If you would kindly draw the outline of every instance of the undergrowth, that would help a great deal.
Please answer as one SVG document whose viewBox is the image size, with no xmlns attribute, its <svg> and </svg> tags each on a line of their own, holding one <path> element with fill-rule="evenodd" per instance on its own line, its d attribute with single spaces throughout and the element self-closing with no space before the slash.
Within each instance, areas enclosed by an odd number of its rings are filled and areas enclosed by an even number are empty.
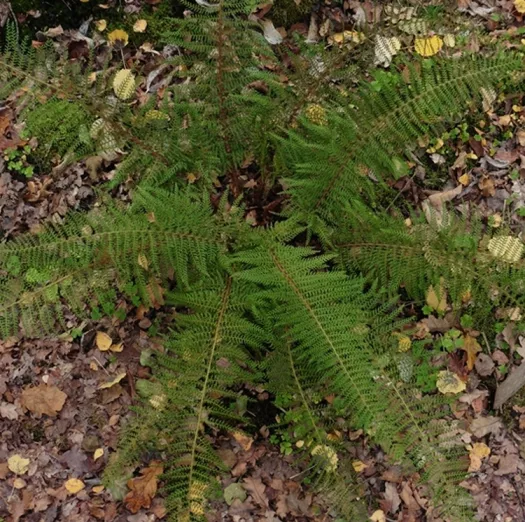
<svg viewBox="0 0 525 522">
<path fill-rule="evenodd" d="M 451 212 L 426 221 L 400 204 L 388 184 L 406 161 L 406 153 L 419 138 L 443 133 L 490 89 L 518 89 L 523 75 L 522 55 L 465 56 L 436 63 L 409 64 L 399 81 L 360 85 L 356 90 L 338 71 L 335 78 L 315 67 L 328 56 L 320 46 L 310 48 L 307 63 L 298 58 L 285 79 L 277 55 L 248 16 L 256 6 L 247 0 L 223 1 L 210 8 L 205 3 L 186 5 L 194 14 L 165 25 L 164 42 L 177 45 L 181 53 L 165 61 L 174 77 L 161 100 L 152 96 L 142 105 L 132 103 L 135 85 L 114 85 L 120 67 L 108 62 L 92 82 L 92 64 L 70 64 L 49 48 L 35 50 L 17 41 L 12 30 L 0 60 L 1 95 L 20 104 L 28 132 L 50 153 L 68 163 L 93 156 L 123 157 L 109 189 L 123 183 L 132 188 L 132 204 L 125 208 L 101 193 L 100 206 L 87 213 L 69 215 L 64 224 L 50 225 L 42 233 L 23 236 L 0 245 L 0 330 L 3 336 L 49 334 L 61 326 L 66 308 L 83 317 L 110 300 L 115 291 L 133 293 L 147 307 L 162 299 L 177 312 L 172 331 L 165 336 L 164 350 L 149 357 L 154 377 L 139 391 L 143 398 L 106 472 L 106 484 L 117 495 L 123 480 L 148 449 L 160 450 L 166 462 L 164 480 L 171 521 L 202 521 L 223 466 L 210 441 L 212 432 L 250 430 L 249 421 L 231 408 L 247 383 L 266 387 L 274 394 L 276 403 L 294 412 L 288 419 L 299 430 L 312 481 L 349 521 L 363 513 L 363 506 L 353 501 L 356 479 L 342 445 L 328 436 L 334 418 L 317 398 L 333 394 L 338 417 L 379 443 L 392 461 L 419 475 L 430 490 L 434 512 L 447 521 L 473 520 L 468 494 L 459 485 L 469 464 L 451 418 L 447 398 L 428 385 L 432 368 L 423 342 L 402 355 L 397 338 L 407 322 L 404 303 L 422 303 L 431 284 L 448 294 L 454 310 L 467 310 L 478 329 L 488 323 L 493 307 L 523 306 L 523 244 L 507 230 L 493 234 L 474 213 L 460 218 Z M 253 227 L 246 221 L 240 172 L 248 166 L 261 180 L 267 194 L 278 179 L 285 193 L 283 208 L 271 226 Z M 221 196 L 219 205 L 210 205 L 210 193 Z"/>
</svg>

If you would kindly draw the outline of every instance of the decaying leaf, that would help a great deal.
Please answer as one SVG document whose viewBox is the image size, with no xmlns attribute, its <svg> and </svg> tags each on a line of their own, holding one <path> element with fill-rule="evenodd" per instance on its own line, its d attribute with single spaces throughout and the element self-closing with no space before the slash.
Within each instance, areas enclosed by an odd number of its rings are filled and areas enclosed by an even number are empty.
<svg viewBox="0 0 525 522">
<path fill-rule="evenodd" d="M 97 448 L 94 453 L 93 456 L 93 460 L 95 461 L 101 457 L 102 457 L 104 453 L 104 449 L 102 448 Z"/>
<path fill-rule="evenodd" d="M 127 509 L 133 513 L 137 513 L 142 508 L 150 508 L 152 500 L 157 492 L 158 482 L 158 478 L 163 472 L 163 466 L 158 462 L 152 462 L 149 467 L 141 470 L 141 476 L 128 480 L 127 485 L 130 490 L 124 499 Z"/>
<path fill-rule="evenodd" d="M 96 336 L 95 340 L 97 348 L 101 351 L 108 351 L 112 345 L 114 343 L 113 342 L 110 336 L 104 332 L 100 331 L 96 332 Z"/>
<path fill-rule="evenodd" d="M 146 19 L 139 19 L 134 23 L 133 27 L 133 31 L 139 33 L 144 33 L 146 29 L 148 24 Z"/>
<path fill-rule="evenodd" d="M 386 522 L 386 516 L 383 510 L 377 510 L 371 515 L 370 520 L 370 521 L 375 522 Z"/>
<path fill-rule="evenodd" d="M 82 480 L 81 480 L 77 478 L 69 478 L 64 484 L 65 489 L 71 494 L 75 494 L 84 489 L 85 485 Z"/>
<path fill-rule="evenodd" d="M 450 393 L 452 394 L 456 394 L 460 393 L 466 389 L 466 383 L 459 378 L 457 374 L 447 370 L 438 372 L 437 384 L 437 388 L 441 393 L 446 394 Z"/>
<path fill-rule="evenodd" d="M 481 347 L 475 338 L 467 334 L 464 337 L 464 342 L 460 349 L 464 350 L 467 354 L 467 367 L 470 372 L 473 369 L 476 361 L 477 355 L 481 350 Z"/>
<path fill-rule="evenodd" d="M 420 55 L 424 57 L 429 57 L 434 55 L 438 53 L 441 49 L 443 45 L 443 41 L 440 36 L 434 35 L 434 36 L 423 38 L 415 38 L 415 52 Z"/>
<path fill-rule="evenodd" d="M 468 471 L 471 472 L 478 471 L 481 467 L 482 460 L 490 455 L 491 450 L 486 444 L 482 443 L 474 443 L 468 448 L 469 450 L 470 465 Z"/>
<path fill-rule="evenodd" d="M 120 29 L 117 29 L 108 34 L 108 42 L 113 45 L 118 44 L 120 44 L 124 46 L 128 44 L 129 39 L 129 35 L 125 31 Z"/>
<path fill-rule="evenodd" d="M 517 12 L 521 14 L 525 14 L 525 0 L 514 0 L 514 6 Z"/>
<path fill-rule="evenodd" d="M 29 468 L 30 460 L 21 456 L 21 455 L 16 454 L 9 457 L 7 462 L 9 470 L 18 475 L 22 475 L 26 473 Z"/>
<path fill-rule="evenodd" d="M 97 388 L 100 389 L 105 389 L 110 388 L 115 385 L 117 384 L 127 375 L 126 372 L 122 372 L 117 375 L 113 380 L 102 384 Z"/>
<path fill-rule="evenodd" d="M 135 78 L 131 70 L 127 69 L 120 69 L 116 74 L 113 81 L 113 89 L 115 94 L 118 98 L 122 100 L 126 100 L 130 99 L 133 95 L 135 91 Z"/>
<path fill-rule="evenodd" d="M 368 467 L 366 463 L 365 463 L 360 460 L 356 460 L 352 462 L 352 466 L 355 472 L 358 473 L 362 472 L 362 471 Z"/>
<path fill-rule="evenodd" d="M 23 406 L 30 411 L 37 414 L 43 414 L 51 416 L 55 416 L 63 407 L 67 397 L 67 395 L 55 386 L 49 386 L 45 384 L 40 384 L 40 385 L 23 390 L 21 400 Z"/>
</svg>

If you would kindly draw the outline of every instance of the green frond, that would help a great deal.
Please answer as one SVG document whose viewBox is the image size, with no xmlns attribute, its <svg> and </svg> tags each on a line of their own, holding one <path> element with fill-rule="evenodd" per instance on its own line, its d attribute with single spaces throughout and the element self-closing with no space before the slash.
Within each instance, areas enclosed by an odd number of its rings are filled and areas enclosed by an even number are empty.
<svg viewBox="0 0 525 522">
<path fill-rule="evenodd" d="M 170 335 L 165 344 L 166 354 L 158 354 L 155 369 L 155 386 L 160 389 L 150 396 L 143 412 L 148 416 L 148 409 L 155 408 L 158 418 L 154 422 L 154 428 L 157 432 L 157 450 L 162 451 L 169 466 L 165 472 L 167 507 L 173 520 L 198 521 L 204 520 L 206 502 L 216 484 L 214 479 L 223 469 L 222 461 L 213 448 L 209 434 L 221 430 L 238 430 L 238 425 L 247 423 L 228 404 L 235 404 L 238 387 L 245 383 L 254 382 L 258 379 L 257 370 L 250 361 L 250 351 L 259 350 L 265 335 L 263 331 L 246 318 L 253 288 L 242 281 L 234 281 L 230 278 L 216 278 L 206 282 L 201 289 L 170 295 L 169 303 L 190 311 L 177 314 L 177 330 Z"/>
<path fill-rule="evenodd" d="M 283 143 L 283 152 L 292 169 L 292 174 L 287 181 L 295 210 L 303 213 L 309 222 L 316 214 L 329 221 L 335 221 L 345 202 L 356 194 L 363 193 L 372 199 L 378 188 L 373 188 L 373 179 L 383 180 L 396 171 L 396 159 L 419 137 L 440 131 L 443 123 L 456 119 L 471 101 L 482 99 L 484 89 L 489 89 L 503 81 L 521 80 L 522 58 L 514 53 L 492 58 L 470 57 L 446 61 L 433 65 L 422 64 L 421 71 L 409 66 L 408 81 L 399 77 L 400 81 L 384 84 L 377 93 L 369 87 L 363 88 L 359 96 L 348 98 L 349 109 L 337 107 L 327 113 L 327 124 L 321 126 L 306 122 L 302 132 L 292 132 L 288 143 Z"/>
<path fill-rule="evenodd" d="M 234 276 L 268 287 L 263 296 L 270 300 L 278 326 L 284 328 L 294 343 L 293 352 L 295 359 L 315 381 L 325 384 L 341 401 L 353 426 L 366 430 L 385 450 L 394 459 L 424 471 L 434 494 L 434 502 L 439 506 L 442 502 L 460 512 L 469 505 L 457 487 L 458 479 L 463 476 L 465 463 L 458 459 L 442 441 L 452 431 L 447 423 L 434 422 L 440 409 L 445 416 L 446 401 L 440 396 L 421 396 L 417 391 L 391 374 L 388 339 L 395 324 L 395 313 L 389 310 L 388 302 L 378 307 L 378 296 L 364 291 L 363 280 L 349 278 L 343 273 L 336 270 L 326 271 L 326 262 L 331 256 L 315 256 L 313 250 L 266 243 L 250 252 L 239 254 L 234 260 L 246 264 L 246 269 Z M 456 520 L 465 519 L 457 515 Z"/>
<path fill-rule="evenodd" d="M 87 215 L 74 214 L 62 225 L 50 225 L 44 232 L 34 235 L 25 235 L 0 246 L 0 330 L 3 336 L 18 332 L 20 322 L 26 334 L 34 335 L 41 330 L 52 331 L 56 321 L 62 322 L 62 310 L 65 303 L 77 314 L 84 315 L 85 304 L 97 304 L 106 299 L 108 289 L 125 289 L 126 284 L 134 284 L 143 303 L 150 303 L 154 295 L 152 282 L 157 278 L 164 280 L 173 272 L 175 280 L 182 286 L 187 286 L 192 278 L 204 275 L 217 261 L 222 243 L 218 228 L 214 226 L 208 202 L 182 194 L 157 194 L 158 198 L 143 191 L 136 198 L 135 207 L 127 212 L 115 208 L 102 211 L 94 211 Z"/>
</svg>

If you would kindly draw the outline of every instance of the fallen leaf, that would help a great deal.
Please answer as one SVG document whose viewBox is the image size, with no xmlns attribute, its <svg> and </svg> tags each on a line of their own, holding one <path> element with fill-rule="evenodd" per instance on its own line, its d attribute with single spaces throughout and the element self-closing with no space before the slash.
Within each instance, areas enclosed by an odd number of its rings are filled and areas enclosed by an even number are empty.
<svg viewBox="0 0 525 522">
<path fill-rule="evenodd" d="M 429 57 L 434 55 L 438 53 L 441 49 L 443 45 L 443 40 L 439 36 L 435 35 L 434 36 L 422 38 L 415 38 L 415 52 L 421 56 L 425 57 Z"/>
<path fill-rule="evenodd" d="M 85 484 L 80 479 L 74 478 L 69 478 L 64 484 L 65 489 L 70 493 L 72 494 L 76 494 L 77 493 L 85 488 Z"/>
<path fill-rule="evenodd" d="M 119 43 L 124 46 L 128 44 L 129 39 L 129 35 L 123 30 L 119 29 L 117 29 L 108 34 L 108 42 L 112 45 Z"/>
<path fill-rule="evenodd" d="M 141 476 L 128 480 L 127 485 L 130 490 L 124 499 L 127 509 L 133 513 L 137 513 L 142 508 L 150 508 L 151 502 L 157 491 L 158 483 L 158 477 L 164 472 L 161 463 L 153 461 L 149 466 L 141 471 Z"/>
<path fill-rule="evenodd" d="M 41 384 L 37 386 L 23 390 L 21 398 L 21 402 L 24 407 L 30 411 L 37 414 L 43 414 L 51 416 L 55 416 L 63 407 L 67 397 L 67 395 L 55 386 L 49 386 L 45 384 Z"/>
<path fill-rule="evenodd" d="M 498 469 L 493 473 L 497 476 L 500 476 L 510 474 L 515 474 L 518 469 L 518 462 L 519 460 L 517 455 L 509 454 L 501 457 L 498 465 Z"/>
<path fill-rule="evenodd" d="M 104 332 L 98 331 L 96 334 L 96 344 L 97 348 L 101 351 L 108 351 L 112 345 L 113 342 L 110 336 Z"/>
<path fill-rule="evenodd" d="M 93 486 L 92 491 L 93 493 L 98 494 L 102 493 L 104 491 L 105 487 L 104 485 Z"/>
<path fill-rule="evenodd" d="M 386 517 L 385 513 L 381 510 L 376 510 L 371 516 L 369 520 L 373 522 L 386 522 Z"/>
<path fill-rule="evenodd" d="M 514 6 L 517 12 L 521 14 L 525 14 L 525 0 L 514 0 Z"/>
<path fill-rule="evenodd" d="M 516 137 L 518 141 L 518 142 L 521 146 L 525 146 L 525 130 L 523 129 L 519 129 L 516 133 Z M 525 0 L 524 1 L 525 3 Z"/>
<path fill-rule="evenodd" d="M 473 369 L 476 361 L 477 355 L 481 350 L 481 347 L 474 337 L 473 337 L 468 334 L 464 336 L 464 342 L 460 349 L 465 351 L 467 354 L 467 367 L 470 372 Z"/>
<path fill-rule="evenodd" d="M 489 355 L 483 353 L 479 353 L 477 357 L 475 363 L 475 367 L 478 374 L 483 377 L 491 375 L 494 370 L 495 366 L 494 362 Z"/>
<path fill-rule="evenodd" d="M 24 480 L 18 477 L 13 481 L 13 487 L 16 489 L 23 489 L 27 484 Z"/>
<path fill-rule="evenodd" d="M 133 26 L 133 31 L 138 33 L 142 33 L 146 31 L 147 25 L 148 25 L 147 20 L 143 19 L 138 19 Z"/>
<path fill-rule="evenodd" d="M 478 186 L 481 192 L 484 197 L 491 197 L 495 195 L 495 187 L 493 179 L 487 176 L 483 176 L 478 183 Z"/>
<path fill-rule="evenodd" d="M 15 454 L 10 457 L 7 462 L 9 470 L 18 475 L 22 475 L 26 473 L 29 468 L 30 460 L 19 455 Z"/>
<path fill-rule="evenodd" d="M 464 186 L 468 186 L 470 182 L 470 175 L 467 173 L 465 173 L 458 178 L 458 182 L 462 185 Z"/>
<path fill-rule="evenodd" d="M 445 394 L 449 393 L 456 394 L 461 392 L 466 389 L 466 383 L 459 378 L 457 374 L 447 370 L 438 372 L 437 384 L 437 388 L 441 393 Z"/>
<path fill-rule="evenodd" d="M 486 444 L 482 443 L 474 443 L 469 450 L 470 465 L 467 472 L 479 471 L 481 467 L 482 460 L 490 455 L 491 450 Z"/>
<path fill-rule="evenodd" d="M 352 466 L 355 472 L 358 473 L 362 472 L 362 471 L 368 467 L 368 465 L 360 460 L 356 460 L 352 462 Z"/>
<path fill-rule="evenodd" d="M 100 19 L 95 22 L 95 26 L 96 28 L 99 32 L 103 32 L 107 27 L 107 21 L 104 19 Z"/>
<path fill-rule="evenodd" d="M 94 453 L 93 456 L 93 460 L 95 461 L 101 457 L 102 457 L 104 453 L 104 449 L 102 448 L 97 448 Z"/>
<path fill-rule="evenodd" d="M 126 372 L 121 372 L 123 373 L 118 374 L 113 380 L 99 385 L 98 389 L 107 389 L 112 387 L 120 382 L 127 375 Z"/>
<path fill-rule="evenodd" d="M 245 501 L 247 497 L 246 491 L 241 484 L 237 483 L 232 483 L 224 489 L 223 495 L 226 502 L 229 506 L 232 504 L 235 499 L 237 499 L 241 502 Z"/>
<path fill-rule="evenodd" d="M 484 417 L 478 417 L 473 420 L 469 427 L 469 431 L 474 435 L 479 438 L 483 437 L 490 433 L 496 433 L 500 431 L 503 425 L 500 419 L 494 416 L 488 416 Z"/>
<path fill-rule="evenodd" d="M 241 432 L 234 432 L 232 435 L 236 442 L 241 446 L 244 451 L 248 451 L 251 447 L 253 443 L 253 439 Z"/>
<path fill-rule="evenodd" d="M 260 478 L 248 477 L 244 479 L 244 487 L 251 495 L 253 499 L 256 503 L 262 507 L 268 508 L 269 504 L 269 499 L 265 492 L 266 491 L 266 487 L 262 482 Z"/>
<path fill-rule="evenodd" d="M 119 353 L 123 351 L 123 342 L 122 342 L 115 344 L 110 347 L 110 351 L 115 353 Z"/>
</svg>

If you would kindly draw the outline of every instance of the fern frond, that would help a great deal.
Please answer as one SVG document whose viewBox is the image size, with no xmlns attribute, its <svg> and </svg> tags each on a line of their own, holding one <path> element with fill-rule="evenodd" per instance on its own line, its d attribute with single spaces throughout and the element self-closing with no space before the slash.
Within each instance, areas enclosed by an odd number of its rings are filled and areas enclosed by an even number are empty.
<svg viewBox="0 0 525 522">
<path fill-rule="evenodd" d="M 437 411 L 444 411 L 445 401 L 440 396 L 420 396 L 416 390 L 391 375 L 388 339 L 395 321 L 388 304 L 376 308 L 377 296 L 364 292 L 363 281 L 349 278 L 340 271 L 326 271 L 326 262 L 331 256 L 315 256 L 311 249 L 268 244 L 237 256 L 234 260 L 245 264 L 247 269 L 235 276 L 269 287 L 264 294 L 275 307 L 275 315 L 278 326 L 285 329 L 293 341 L 295 358 L 315 381 L 325 384 L 342 401 L 352 424 L 367 431 L 395 459 L 425 471 L 437 506 L 444 502 L 460 513 L 468 503 L 458 491 L 457 480 L 462 474 L 464 464 L 453 454 L 451 459 L 449 448 L 440 445 L 440 437 L 446 437 L 450 430 L 447 423 L 433 423 Z M 457 514 L 456 520 L 464 520 Z"/>
<path fill-rule="evenodd" d="M 197 521 L 204 520 L 206 502 L 216 484 L 215 478 L 223 469 L 222 461 L 213 448 L 209 434 L 218 430 L 234 430 L 247 422 L 228 407 L 228 402 L 234 403 L 237 396 L 236 387 L 258 380 L 257 371 L 249 360 L 251 350 L 259 350 L 265 333 L 246 317 L 253 288 L 245 283 L 217 277 L 204 285 L 202 289 L 171 295 L 169 302 L 192 312 L 177 315 L 178 329 L 167 339 L 165 355 L 158 355 L 155 370 L 155 385 L 161 387 L 145 406 L 145 410 L 156 408 L 158 416 L 153 425 L 165 442 L 156 448 L 164 452 L 169 466 L 165 473 L 168 511 L 174 520 Z"/>
<path fill-rule="evenodd" d="M 503 79 L 521 79 L 522 61 L 518 55 L 509 54 L 492 58 L 471 57 L 448 61 L 432 66 L 423 66 L 420 73 L 411 66 L 408 84 L 403 80 L 381 86 L 379 93 L 365 87 L 358 96 L 348 101 L 357 108 L 345 110 L 338 107 L 327 113 L 328 124 L 323 126 L 306 123 L 303 132 L 292 132 L 288 142 L 283 144 L 283 153 L 292 166 L 293 173 L 287 181 L 295 210 L 302 212 L 310 222 L 316 214 L 326 220 L 337 222 L 337 214 L 351 197 L 364 192 L 372 199 L 377 189 L 373 187 L 369 173 L 381 180 L 396 171 L 396 159 L 418 137 L 441 130 L 441 124 L 457 117 L 471 101 L 482 99 L 482 90 L 497 84 Z"/>
<path fill-rule="evenodd" d="M 26 334 L 53 330 L 56 320 L 62 321 L 62 308 L 65 303 L 77 314 L 84 315 L 84 305 L 104 301 L 107 289 L 123 288 L 130 283 L 135 284 L 144 303 L 150 303 L 153 295 L 148 287 L 155 276 L 164 280 L 174 271 L 174 278 L 183 286 L 187 286 L 191 278 L 204 275 L 217 261 L 222 243 L 218 228 L 214 226 L 208 203 L 184 194 L 158 194 L 158 200 L 144 192 L 136 198 L 136 206 L 127 213 L 115 208 L 83 215 L 73 215 L 61 226 L 51 225 L 41 234 L 23 236 L 0 246 L 0 330 L 3 336 L 18 332 L 20 320 Z"/>
</svg>

